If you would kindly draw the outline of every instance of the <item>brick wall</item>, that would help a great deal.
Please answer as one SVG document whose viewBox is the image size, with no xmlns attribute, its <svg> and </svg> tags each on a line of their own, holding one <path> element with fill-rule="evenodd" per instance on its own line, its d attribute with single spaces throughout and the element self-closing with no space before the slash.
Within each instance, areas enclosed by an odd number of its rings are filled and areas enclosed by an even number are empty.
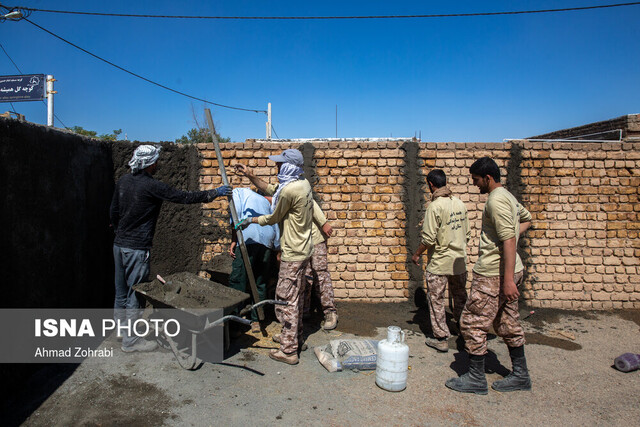
<svg viewBox="0 0 640 427">
<path fill-rule="evenodd" d="M 466 203 L 473 231 L 469 249 L 469 270 L 476 259 L 482 207 L 486 199 L 471 183 L 468 167 L 478 158 L 486 155 L 496 159 L 503 172 L 503 182 L 533 214 L 534 227 L 522 241 L 521 255 L 527 269 L 523 295 L 531 306 L 585 309 L 640 308 L 640 255 L 638 190 L 640 186 L 640 143 L 542 143 L 523 141 L 508 143 L 425 143 L 409 140 L 365 141 L 255 142 L 221 144 L 227 172 L 235 162 L 248 164 L 265 180 L 275 183 L 275 167 L 266 157 L 288 148 L 301 148 L 305 156 L 307 175 L 313 176 L 314 193 L 335 231 L 329 242 L 329 262 L 336 297 L 341 299 L 398 301 L 412 298 L 423 279 L 423 270 L 410 264 L 410 256 L 419 243 L 420 221 L 430 196 L 424 186 L 424 177 L 432 168 L 441 168 L 447 173 L 450 188 Z M 201 144 L 202 164 L 201 186 L 206 189 L 222 185 L 212 144 Z M 204 215 L 215 225 L 228 228 L 227 201 L 215 201 L 205 206 Z M 227 249 L 230 236 L 205 243 L 204 262 Z M 232 186 L 250 186 L 249 180 L 229 174 Z"/>
<path fill-rule="evenodd" d="M 638 199 L 640 184 L 640 143 L 539 143 L 523 142 L 522 177 L 527 189 L 523 197 L 525 206 L 532 212 L 535 228 L 529 233 L 530 277 L 525 295 L 536 306 L 607 309 L 612 308 L 640 308 L 640 241 L 638 237 L 640 206 Z"/>
<path fill-rule="evenodd" d="M 620 136 L 626 141 L 633 140 L 637 141 L 640 140 L 640 114 L 630 114 L 613 119 L 592 123 L 577 127 L 560 130 L 545 134 L 531 137 L 528 139 L 577 139 L 577 136 L 584 140 L 619 140 Z"/>
</svg>

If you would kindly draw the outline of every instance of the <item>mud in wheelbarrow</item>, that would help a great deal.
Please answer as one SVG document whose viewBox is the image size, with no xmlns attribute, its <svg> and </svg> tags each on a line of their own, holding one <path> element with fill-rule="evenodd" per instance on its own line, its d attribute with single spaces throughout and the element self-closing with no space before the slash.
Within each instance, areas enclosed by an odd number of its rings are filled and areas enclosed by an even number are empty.
<svg viewBox="0 0 640 427">
<path fill-rule="evenodd" d="M 269 304 L 287 304 L 283 302 L 274 300 L 264 300 L 252 306 L 244 306 L 249 299 L 249 295 L 218 283 L 200 277 L 191 273 L 178 273 L 164 277 L 162 281 L 157 278 L 150 282 L 138 284 L 133 288 L 154 308 L 149 319 L 157 319 L 169 329 L 168 319 L 176 320 L 180 325 L 180 334 L 173 337 L 171 331 L 160 328 L 156 334 L 160 344 L 172 351 L 181 367 L 188 370 L 195 370 L 206 361 L 213 362 L 222 362 L 227 333 L 226 321 L 234 321 L 248 325 L 251 321 L 242 317 L 258 306 Z M 233 315 L 239 310 L 238 315 Z"/>
</svg>

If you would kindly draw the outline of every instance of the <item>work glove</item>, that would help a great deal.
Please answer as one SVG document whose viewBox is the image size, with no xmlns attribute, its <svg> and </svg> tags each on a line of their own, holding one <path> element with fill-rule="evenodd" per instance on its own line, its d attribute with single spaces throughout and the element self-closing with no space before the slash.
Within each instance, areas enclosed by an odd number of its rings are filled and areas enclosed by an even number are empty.
<svg viewBox="0 0 640 427">
<path fill-rule="evenodd" d="M 244 230 L 246 228 L 251 224 L 252 217 L 246 217 L 238 221 L 234 228 L 237 230 L 238 229 Z"/>
<path fill-rule="evenodd" d="M 215 189 L 215 198 L 222 196 L 228 196 L 232 195 L 232 187 L 227 185 L 222 186 Z"/>
</svg>

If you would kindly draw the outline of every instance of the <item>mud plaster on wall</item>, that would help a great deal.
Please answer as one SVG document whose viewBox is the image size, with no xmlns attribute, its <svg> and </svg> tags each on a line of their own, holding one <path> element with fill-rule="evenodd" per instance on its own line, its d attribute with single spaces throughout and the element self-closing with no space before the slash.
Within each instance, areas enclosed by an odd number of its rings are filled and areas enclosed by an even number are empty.
<svg viewBox="0 0 640 427">
<path fill-rule="evenodd" d="M 185 271 L 196 273 L 201 270 L 202 264 L 201 255 L 204 249 L 204 237 L 208 240 L 217 240 L 227 231 L 203 221 L 201 204 L 184 205 L 164 202 L 157 223 L 151 253 L 151 277 Z M 199 154 L 195 146 L 184 146 L 163 142 L 158 171 L 153 177 L 175 188 L 186 191 L 198 191 L 201 165 Z M 120 141 L 113 144 L 113 158 L 115 179 L 117 180 L 129 171 L 128 163 L 134 150 L 140 143 L 131 143 Z"/>
<path fill-rule="evenodd" d="M 419 224 L 424 213 L 424 207 L 423 207 L 425 179 L 419 163 L 419 147 L 417 142 L 412 141 L 408 141 L 402 144 L 401 148 L 404 152 L 404 166 L 401 172 L 404 179 L 403 188 L 403 199 L 406 214 L 405 229 L 407 252 L 406 268 L 409 273 L 409 281 L 408 285 L 410 301 L 418 303 L 422 289 L 423 279 L 423 271 L 421 267 L 414 264 L 411 260 L 412 255 L 418 248 L 420 241 L 420 229 Z M 419 289 L 419 295 L 415 295 Z"/>
<path fill-rule="evenodd" d="M 308 142 L 303 144 L 298 148 L 303 155 L 304 162 L 303 166 L 304 174 L 303 176 L 308 180 L 311 186 L 312 190 L 318 181 L 318 178 L 316 172 L 316 162 L 314 157 L 316 149 L 312 143 Z M 317 193 L 313 192 L 313 196 L 315 200 L 319 203 L 320 199 Z"/>
<path fill-rule="evenodd" d="M 506 168 L 507 173 L 505 186 L 514 196 L 519 203 L 523 204 L 522 196 L 526 189 L 526 187 L 522 179 L 522 163 L 523 159 L 522 152 L 522 148 L 518 143 L 513 143 L 510 148 L 509 152 L 510 156 Z M 518 241 L 518 252 L 525 268 L 524 269 L 523 283 L 529 283 L 532 288 L 536 279 L 530 273 L 532 270 L 532 264 L 530 254 L 526 249 L 529 245 L 529 240 L 526 233 Z"/>
</svg>

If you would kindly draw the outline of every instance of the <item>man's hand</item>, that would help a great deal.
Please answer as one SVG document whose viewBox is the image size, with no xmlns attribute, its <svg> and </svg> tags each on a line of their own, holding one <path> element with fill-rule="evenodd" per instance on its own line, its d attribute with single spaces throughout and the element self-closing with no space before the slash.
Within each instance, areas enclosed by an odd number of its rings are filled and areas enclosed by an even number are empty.
<svg viewBox="0 0 640 427">
<path fill-rule="evenodd" d="M 330 226 L 328 222 L 327 222 L 322 226 L 322 230 L 324 234 L 328 237 L 330 237 L 331 236 L 333 232 L 333 228 Z"/>
<path fill-rule="evenodd" d="M 420 265 L 419 263 L 421 258 L 421 254 L 415 253 L 412 257 L 412 262 L 416 265 Z"/>
<path fill-rule="evenodd" d="M 281 262 L 281 253 L 279 250 L 276 255 L 276 258 L 278 262 Z"/>
<path fill-rule="evenodd" d="M 250 224 L 254 223 L 254 217 L 246 217 L 238 221 L 235 227 L 236 230 L 239 229 L 243 230 L 249 226 Z"/>
<path fill-rule="evenodd" d="M 251 182 L 254 185 L 260 190 L 266 193 L 268 187 L 268 183 L 255 175 L 252 170 L 246 165 L 239 163 L 234 165 L 236 174 L 242 176 L 246 176 Z"/>
<path fill-rule="evenodd" d="M 235 251 L 236 245 L 237 247 L 237 242 L 233 241 L 235 242 L 232 242 L 229 248 L 229 252 L 230 256 L 234 259 L 236 258 Z"/>
<path fill-rule="evenodd" d="M 215 189 L 216 193 L 215 197 L 226 196 L 232 195 L 232 187 L 227 185 L 224 185 Z"/>
<path fill-rule="evenodd" d="M 514 301 L 518 299 L 520 295 L 514 280 L 513 277 L 509 278 L 505 277 L 503 281 L 502 287 L 502 291 L 508 301 Z"/>
<path fill-rule="evenodd" d="M 235 170 L 235 173 L 239 175 L 244 176 L 251 177 L 249 176 L 253 175 L 251 169 L 246 165 L 240 163 L 236 163 L 234 166 Z"/>
<path fill-rule="evenodd" d="M 430 247 L 421 242 L 418 248 L 412 257 L 412 262 L 417 265 L 421 265 L 419 264 L 422 254 Z"/>
</svg>

